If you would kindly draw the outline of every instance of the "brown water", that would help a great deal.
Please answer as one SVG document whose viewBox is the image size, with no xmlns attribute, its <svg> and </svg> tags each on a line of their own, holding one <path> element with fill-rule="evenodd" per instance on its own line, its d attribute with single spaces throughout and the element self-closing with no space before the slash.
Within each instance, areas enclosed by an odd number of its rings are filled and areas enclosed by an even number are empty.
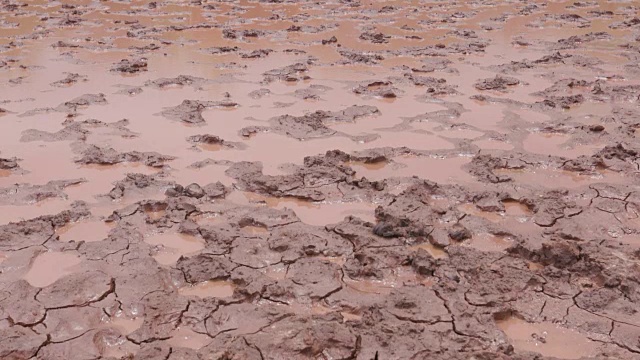
<svg viewBox="0 0 640 360">
<path fill-rule="evenodd" d="M 196 296 L 202 298 L 214 297 L 215 298 L 227 298 L 232 296 L 234 291 L 234 287 L 231 283 L 224 281 L 207 281 L 191 286 L 183 287 L 179 289 L 179 294 L 186 296 Z"/>
<path fill-rule="evenodd" d="M 425 250 L 431 254 L 434 258 L 447 258 L 448 256 L 446 252 L 441 248 L 440 248 L 428 243 L 423 243 L 425 244 L 416 245 L 411 248 L 415 250 L 421 249 Z"/>
<path fill-rule="evenodd" d="M 109 232 L 113 227 L 113 225 L 102 221 L 90 220 L 81 220 L 81 221 L 69 224 L 55 230 L 61 241 L 81 241 L 90 242 L 103 240 L 107 237 Z"/>
<path fill-rule="evenodd" d="M 38 287 L 45 287 L 53 283 L 57 280 L 76 271 L 77 267 L 82 261 L 78 254 L 73 252 L 64 253 L 54 252 L 46 252 L 37 256 L 33 261 L 28 271 L 23 278 L 33 286 Z"/>
<path fill-rule="evenodd" d="M 120 313 L 119 316 L 108 318 L 104 322 L 107 326 L 115 328 L 123 335 L 127 335 L 133 332 L 142 326 L 144 318 L 140 317 L 134 318 L 128 318 Z"/>
<path fill-rule="evenodd" d="M 469 246 L 482 251 L 486 251 L 501 252 L 505 250 L 510 247 L 513 243 L 513 239 L 509 237 L 495 235 L 487 233 L 481 233 L 475 235 L 470 239 L 464 242 L 464 246 Z"/>
<path fill-rule="evenodd" d="M 556 324 L 547 322 L 537 323 L 529 323 L 515 317 L 507 318 L 509 319 L 497 321 L 497 325 L 507 336 L 517 351 L 528 351 L 538 353 L 544 356 L 554 357 L 562 359 L 576 359 L 593 356 L 597 353 L 598 343 L 590 340 L 584 335 L 574 330 L 564 328 Z"/>
<path fill-rule="evenodd" d="M 203 239 L 189 235 L 168 233 L 164 234 L 159 234 L 151 235 L 145 239 L 146 243 L 159 247 L 153 257 L 162 265 L 169 265 L 173 264 L 182 256 L 196 253 L 205 248 L 205 243 Z"/>
</svg>

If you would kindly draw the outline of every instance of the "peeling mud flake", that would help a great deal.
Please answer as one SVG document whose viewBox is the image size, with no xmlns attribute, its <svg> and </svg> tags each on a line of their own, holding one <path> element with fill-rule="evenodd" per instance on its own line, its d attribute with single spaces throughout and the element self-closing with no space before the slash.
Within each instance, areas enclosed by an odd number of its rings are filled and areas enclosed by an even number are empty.
<svg viewBox="0 0 640 360">
<path fill-rule="evenodd" d="M 497 325 L 507 336 L 517 351 L 528 351 L 541 354 L 542 356 L 554 357 L 561 359 L 578 359 L 586 357 L 592 357 L 598 355 L 599 344 L 589 339 L 584 335 L 575 330 L 564 328 L 556 324 L 547 322 L 539 323 L 530 323 L 515 317 L 510 317 L 507 319 L 497 321 Z"/>
</svg>

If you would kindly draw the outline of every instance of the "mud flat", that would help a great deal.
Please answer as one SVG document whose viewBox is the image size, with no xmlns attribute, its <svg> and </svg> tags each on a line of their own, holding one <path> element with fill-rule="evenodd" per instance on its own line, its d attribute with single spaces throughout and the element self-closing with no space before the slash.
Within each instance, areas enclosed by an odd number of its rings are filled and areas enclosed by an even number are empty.
<svg viewBox="0 0 640 360">
<path fill-rule="evenodd" d="M 640 4 L 632 1 L 324 1 L 76 1 L 0 0 L 0 359 L 110 359 L 220 360 L 225 359 L 636 359 L 640 358 Z"/>
</svg>

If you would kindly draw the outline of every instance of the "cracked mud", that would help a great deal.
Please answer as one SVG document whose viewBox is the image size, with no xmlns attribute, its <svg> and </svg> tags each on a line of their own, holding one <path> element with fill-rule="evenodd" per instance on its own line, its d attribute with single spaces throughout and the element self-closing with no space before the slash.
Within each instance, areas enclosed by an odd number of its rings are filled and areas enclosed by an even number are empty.
<svg viewBox="0 0 640 360">
<path fill-rule="evenodd" d="M 640 23 L 640 6 L 634 1 L 328 1 L 79 1 L 0 0 L 0 239 L 0 359 L 167 359 L 171 360 L 290 359 L 636 359 L 640 357 Z"/>
</svg>

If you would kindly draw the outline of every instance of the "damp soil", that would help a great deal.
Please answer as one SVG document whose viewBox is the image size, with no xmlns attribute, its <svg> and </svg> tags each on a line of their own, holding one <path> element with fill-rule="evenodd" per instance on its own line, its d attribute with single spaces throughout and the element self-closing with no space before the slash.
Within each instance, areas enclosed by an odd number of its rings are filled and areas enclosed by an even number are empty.
<svg viewBox="0 0 640 360">
<path fill-rule="evenodd" d="M 640 36 L 640 6 L 634 1 L 324 1 L 6 1 L 0 5 L 0 359 L 216 360 L 229 359 L 637 359 L 640 355 Z"/>
</svg>

